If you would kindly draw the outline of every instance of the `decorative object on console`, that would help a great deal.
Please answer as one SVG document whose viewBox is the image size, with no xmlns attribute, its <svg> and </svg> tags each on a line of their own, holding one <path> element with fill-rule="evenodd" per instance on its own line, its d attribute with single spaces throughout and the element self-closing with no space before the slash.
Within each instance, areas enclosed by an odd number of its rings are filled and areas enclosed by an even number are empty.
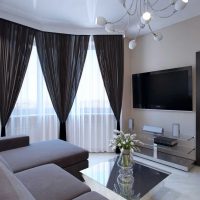
<svg viewBox="0 0 200 200">
<path fill-rule="evenodd" d="M 137 32 L 133 38 L 129 43 L 129 49 L 134 49 L 136 46 L 136 39 L 139 34 L 140 34 L 141 30 L 147 27 L 152 34 L 155 41 L 159 41 L 162 40 L 163 36 L 162 34 L 158 32 L 154 32 L 151 27 L 150 22 L 156 18 L 168 18 L 172 16 L 179 11 L 180 11 L 185 8 L 188 2 L 188 0 L 169 0 L 168 3 L 164 4 L 162 0 L 120 0 L 124 9 L 125 13 L 120 17 L 114 21 L 110 21 L 105 18 L 106 17 L 98 16 L 96 19 L 96 24 L 102 26 L 104 26 L 106 31 L 109 33 L 116 33 L 123 34 L 125 35 L 129 27 L 135 25 L 137 30 L 136 32 Z M 133 20 L 134 24 L 130 22 Z"/>
<path fill-rule="evenodd" d="M 144 125 L 142 130 L 146 132 L 148 132 L 154 134 L 163 134 L 164 130 L 163 128 L 159 127 L 152 126 L 146 125 Z"/>
<path fill-rule="evenodd" d="M 133 118 L 129 118 L 128 121 L 128 131 L 132 133 L 133 133 L 134 129 L 134 119 Z"/>
<path fill-rule="evenodd" d="M 156 144 L 165 145 L 163 146 L 168 146 L 172 147 L 178 144 L 178 140 L 173 138 L 163 137 L 164 136 L 159 136 L 154 138 L 154 143 Z"/>
<path fill-rule="evenodd" d="M 180 124 L 176 123 L 173 123 L 172 126 L 172 136 L 174 137 L 178 137 L 176 138 L 180 137 Z"/>
</svg>

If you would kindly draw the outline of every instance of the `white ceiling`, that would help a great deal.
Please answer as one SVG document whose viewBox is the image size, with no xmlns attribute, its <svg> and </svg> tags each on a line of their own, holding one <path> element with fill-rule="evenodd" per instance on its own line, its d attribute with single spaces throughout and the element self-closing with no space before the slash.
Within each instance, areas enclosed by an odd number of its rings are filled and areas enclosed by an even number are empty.
<svg viewBox="0 0 200 200">
<path fill-rule="evenodd" d="M 103 16 L 110 21 L 115 21 L 124 13 L 124 9 L 121 4 L 119 0 L 0 0 L 0 18 L 6 19 L 42 30 L 47 31 L 54 32 L 58 32 L 76 34 L 101 34 L 105 33 L 104 28 L 95 25 L 95 18 L 98 16 Z M 195 16 L 200 15 L 200 0 L 189 0 L 188 4 L 184 10 L 176 14 L 172 17 L 165 19 L 156 18 L 156 16 L 152 21 L 152 29 L 157 30 L 187 19 L 191 18 Z M 128 36 L 134 35 L 136 31 L 133 20 L 132 26 L 128 30 Z M 162 3 L 166 5 L 169 0 L 161 0 Z M 146 33 L 148 31 L 144 29 L 142 33 Z"/>
</svg>

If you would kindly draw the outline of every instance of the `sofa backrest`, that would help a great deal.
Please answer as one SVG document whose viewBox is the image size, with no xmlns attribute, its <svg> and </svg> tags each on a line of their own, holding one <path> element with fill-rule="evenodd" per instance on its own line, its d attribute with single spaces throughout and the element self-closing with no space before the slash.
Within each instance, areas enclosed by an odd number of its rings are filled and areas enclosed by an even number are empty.
<svg viewBox="0 0 200 200">
<path fill-rule="evenodd" d="M 1 161 L 0 164 L 0 199 L 5 200 L 35 200 L 35 199 L 32 195 L 26 188 L 17 178 Z"/>
<path fill-rule="evenodd" d="M 29 144 L 29 136 L 15 136 L 13 137 L 1 137 L 0 140 L 0 152 L 2 151 L 6 151 L 8 150 L 22 147 L 30 145 Z"/>
</svg>

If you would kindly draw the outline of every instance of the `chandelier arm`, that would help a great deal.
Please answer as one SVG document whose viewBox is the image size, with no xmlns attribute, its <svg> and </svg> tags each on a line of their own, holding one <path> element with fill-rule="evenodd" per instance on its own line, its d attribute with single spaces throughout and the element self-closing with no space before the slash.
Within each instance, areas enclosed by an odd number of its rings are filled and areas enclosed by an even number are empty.
<svg viewBox="0 0 200 200">
<path fill-rule="evenodd" d="M 155 0 L 155 2 L 151 4 L 148 0 L 148 2 L 149 2 L 151 6 L 155 6 L 160 0 Z"/>
<path fill-rule="evenodd" d="M 135 37 L 135 40 L 137 38 L 141 31 L 141 29 L 140 27 Z"/>
<path fill-rule="evenodd" d="M 125 0 L 124 4 L 123 5 L 124 9 L 125 7 L 126 12 L 129 12 L 133 7 L 133 3 L 134 5 L 135 0 L 132 0 L 131 4 L 128 9 L 126 5 L 127 0 Z M 137 1 L 138 0 L 136 0 L 136 1 Z"/>
<path fill-rule="evenodd" d="M 126 5 L 126 0 L 125 3 L 124 2 L 123 6 L 126 10 L 126 13 L 123 14 L 122 17 L 121 17 L 117 20 L 113 22 L 111 22 L 109 23 L 115 24 L 119 22 L 124 19 L 127 15 L 130 15 L 129 12 L 130 9 L 132 8 L 134 0 L 132 0 L 132 2 L 129 8 L 127 10 Z M 136 8 L 135 10 L 137 10 Z M 139 0 L 137 0 L 137 1 L 138 1 Z"/>
<path fill-rule="evenodd" d="M 127 11 L 130 16 L 131 16 L 135 15 L 137 10 L 138 5 L 138 1 L 140 0 L 136 0 L 136 3 L 135 8 L 133 13 L 132 13 L 129 11 Z"/>
<path fill-rule="evenodd" d="M 160 18 L 168 18 L 174 15 L 177 11 L 178 10 L 172 10 L 174 11 L 170 14 L 166 16 L 161 16 L 156 13 L 154 14 Z"/>
<path fill-rule="evenodd" d="M 151 9 L 155 12 L 159 12 L 164 11 L 171 7 L 173 4 L 169 4 L 169 5 L 161 9 L 156 9 L 150 5 L 149 5 Z"/>
<path fill-rule="evenodd" d="M 140 12 L 139 16 L 143 15 L 142 14 L 142 0 L 140 0 Z"/>
<path fill-rule="evenodd" d="M 151 33 L 155 36 L 156 35 L 154 31 L 152 29 L 149 23 L 148 26 L 148 27 Z"/>
<path fill-rule="evenodd" d="M 117 20 L 113 22 L 108 22 L 114 24 L 115 24 L 119 22 L 125 18 L 128 14 L 127 12 L 123 15 L 122 16 L 122 17 Z"/>
</svg>

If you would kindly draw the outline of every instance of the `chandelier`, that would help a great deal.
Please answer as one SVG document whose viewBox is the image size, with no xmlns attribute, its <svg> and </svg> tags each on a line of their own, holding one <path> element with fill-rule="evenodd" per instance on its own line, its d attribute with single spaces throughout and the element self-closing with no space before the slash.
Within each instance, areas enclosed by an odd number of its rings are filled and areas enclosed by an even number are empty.
<svg viewBox="0 0 200 200">
<path fill-rule="evenodd" d="M 137 29 L 136 34 L 133 39 L 129 42 L 129 49 L 134 49 L 136 46 L 136 39 L 139 34 L 140 34 L 141 30 L 147 27 L 153 36 L 154 40 L 156 41 L 160 41 L 163 39 L 163 35 L 161 33 L 153 31 L 152 26 L 151 28 L 151 23 L 156 17 L 161 18 L 168 18 L 172 16 L 178 12 L 184 9 L 188 2 L 188 0 L 133 0 L 120 0 L 123 6 L 124 10 L 124 14 L 118 19 L 112 22 L 107 20 L 106 18 L 102 16 L 98 16 L 96 19 L 96 24 L 104 27 L 107 32 L 110 33 L 117 33 L 125 35 L 127 30 L 130 25 L 130 22 L 133 17 L 134 19 L 134 23 L 136 23 Z M 164 6 L 162 5 L 165 4 Z"/>
</svg>

